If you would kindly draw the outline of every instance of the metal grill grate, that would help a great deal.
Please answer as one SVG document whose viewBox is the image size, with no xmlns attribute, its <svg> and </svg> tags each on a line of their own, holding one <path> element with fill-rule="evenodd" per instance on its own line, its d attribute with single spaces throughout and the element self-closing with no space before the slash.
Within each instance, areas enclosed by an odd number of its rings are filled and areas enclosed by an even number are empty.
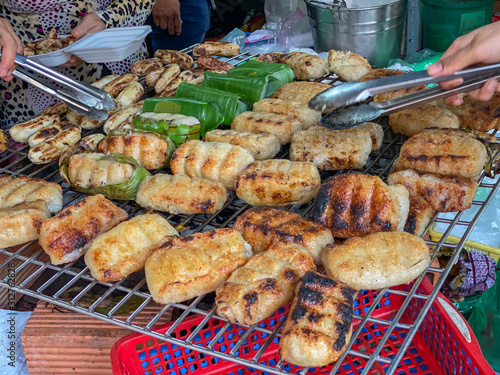
<svg viewBox="0 0 500 375">
<path fill-rule="evenodd" d="M 134 324 L 134 318 L 153 301 L 147 290 L 143 272 L 136 273 L 116 283 L 103 283 L 92 279 L 82 259 L 62 266 L 53 266 L 37 243 L 33 242 L 18 248 L 0 250 L 6 258 L 0 265 L 0 273 L 5 272 L 15 263 L 16 274 L 27 267 L 34 270 L 27 278 L 18 282 L 7 277 L 0 279 L 0 286 L 130 329 L 187 348 L 274 374 L 290 374 L 282 368 L 282 361 L 273 366 L 258 362 L 275 337 L 279 336 L 284 319 L 272 331 L 257 325 L 245 327 L 246 331 L 235 346 L 228 352 L 217 351 L 212 347 L 231 325 L 214 314 L 215 310 L 202 302 L 203 295 L 185 304 L 175 304 L 158 307 L 156 316 L 146 325 Z M 474 201 L 473 205 L 478 206 L 478 211 L 472 220 L 461 220 L 461 212 L 457 213 L 453 219 L 439 219 L 439 221 L 448 223 L 449 227 L 439 242 L 426 241 L 434 247 L 434 256 L 443 245 L 444 240 L 454 227 L 458 225 L 467 227 L 462 239 L 458 244 L 445 246 L 455 248 L 446 269 L 427 268 L 433 272 L 441 274 L 434 290 L 428 295 L 417 292 L 425 273 L 415 281 L 409 291 L 392 288 L 383 289 L 364 314 L 353 316 L 359 322 L 345 352 L 332 368 L 330 374 L 336 373 L 347 359 L 351 361 L 361 358 L 366 364 L 363 374 L 367 374 L 375 362 L 385 364 L 387 373 L 392 374 L 397 368 L 450 270 L 474 226 L 498 190 L 499 182 L 483 183 L 484 174 L 479 180 L 480 186 L 488 189 L 489 193 L 485 201 Z M 16 149 L 10 148 L 0 159 L 0 172 L 13 176 L 22 175 L 62 183 L 65 207 L 73 204 L 85 195 L 72 191 L 59 176 L 56 162 L 41 166 L 33 165 L 27 158 L 28 146 Z M 173 226 L 180 225 L 184 235 L 215 228 L 231 227 L 237 217 L 249 207 L 232 193 L 220 213 L 209 215 L 164 215 Z M 386 178 L 404 140 L 403 136 L 393 134 L 384 123 L 384 141 L 381 149 L 372 153 L 363 173 L 374 175 Z M 366 323 L 384 326 L 384 333 L 370 354 L 351 349 Z M 390 294 L 406 297 L 397 315 L 391 319 L 379 319 L 371 316 L 382 298 Z M 239 358 L 234 355 L 253 331 L 259 331 L 269 334 L 268 339 L 251 360 Z M 211 318 L 225 322 L 216 337 L 205 347 L 193 344 L 192 340 Z M 182 341 L 171 334 L 180 323 L 191 313 L 202 314 L 204 318 L 195 331 Z M 171 328 L 164 335 L 153 331 L 159 318 L 173 307 L 182 312 Z M 395 355 L 385 357 L 383 349 L 390 336 L 400 329 L 408 330 L 406 339 Z M 423 307 L 412 325 L 399 321 L 406 309 L 414 299 L 423 302 Z M 118 310 L 134 296 L 141 298 L 143 303 L 128 317 L 117 315 Z M 96 308 L 118 294 L 124 298 L 106 314 L 97 312 Z M 143 213 L 143 209 L 131 202 L 116 203 L 128 212 L 130 217 Z M 313 203 L 299 207 L 291 206 L 286 208 L 308 217 Z M 227 60 L 235 65 L 253 57 L 246 53 Z M 99 295 L 98 299 L 89 306 L 80 302 L 91 293 Z M 31 285 L 41 274 L 50 273 L 48 280 L 41 285 Z M 78 286 L 76 297 L 64 298 L 65 293 Z M 319 81 L 334 83 L 337 77 L 330 75 Z M 322 179 L 342 172 L 322 172 Z M 277 157 L 288 158 L 288 150 L 286 147 Z M 309 369 L 303 369 L 298 373 L 306 374 Z"/>
</svg>

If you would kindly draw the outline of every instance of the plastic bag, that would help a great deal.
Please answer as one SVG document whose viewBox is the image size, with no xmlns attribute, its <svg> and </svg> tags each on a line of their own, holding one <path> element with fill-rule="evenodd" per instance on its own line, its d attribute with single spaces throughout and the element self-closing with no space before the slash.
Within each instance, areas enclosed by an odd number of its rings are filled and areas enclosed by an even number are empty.
<svg viewBox="0 0 500 375">
<path fill-rule="evenodd" d="M 304 0 L 266 0 L 264 6 L 264 11 L 267 24 L 268 28 L 272 29 L 280 23 L 282 19 L 292 12 L 298 8 L 302 9 L 305 14 L 306 10 L 306 6 Z"/>
<path fill-rule="evenodd" d="M 230 32 L 223 38 L 220 40 L 223 42 L 229 42 L 237 44 L 240 48 L 240 50 L 244 47 L 245 43 L 246 35 L 246 33 L 241 30 L 237 28 L 235 28 Z"/>
<path fill-rule="evenodd" d="M 402 70 L 406 71 L 407 70 L 418 71 L 425 70 L 434 63 L 442 56 L 443 52 L 437 52 L 433 50 L 429 49 L 425 49 L 411 54 L 407 56 L 404 60 L 398 59 L 393 59 L 388 62 L 388 67 L 397 67 Z"/>
<path fill-rule="evenodd" d="M 305 48 L 313 46 L 314 42 L 311 29 L 308 20 L 307 16 L 300 8 L 296 8 L 295 10 L 282 19 L 277 28 L 276 32 L 279 44 L 283 48 L 289 48 L 293 47 L 300 48 Z"/>
<path fill-rule="evenodd" d="M 477 339 L 485 358 L 496 372 L 500 371 L 500 356 L 497 354 L 500 347 L 500 282 L 496 282 L 494 286 L 483 293 L 478 300 L 468 320 L 468 322 L 472 329 Z M 497 281 L 500 277 L 500 271 L 496 271 Z"/>
</svg>

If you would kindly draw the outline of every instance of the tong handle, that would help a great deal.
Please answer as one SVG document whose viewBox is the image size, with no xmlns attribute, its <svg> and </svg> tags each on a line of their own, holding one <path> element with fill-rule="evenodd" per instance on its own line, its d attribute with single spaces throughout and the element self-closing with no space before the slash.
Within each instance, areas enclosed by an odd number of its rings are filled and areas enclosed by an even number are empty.
<svg viewBox="0 0 500 375">
<path fill-rule="evenodd" d="M 384 115 L 386 115 L 400 111 L 400 110 L 417 106 L 454 95 L 456 94 L 468 92 L 481 87 L 488 80 L 500 77 L 500 70 L 495 73 L 484 74 L 479 77 L 466 78 L 462 84 L 452 89 L 446 90 L 439 86 L 419 91 L 399 98 L 393 99 L 380 103 L 371 102 L 370 105 L 375 108 L 382 110 Z"/>
</svg>

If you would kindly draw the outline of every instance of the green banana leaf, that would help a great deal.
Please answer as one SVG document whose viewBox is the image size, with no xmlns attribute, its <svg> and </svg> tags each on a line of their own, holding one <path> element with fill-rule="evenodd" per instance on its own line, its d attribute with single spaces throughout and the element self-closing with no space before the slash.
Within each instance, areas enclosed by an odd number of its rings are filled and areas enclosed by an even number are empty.
<svg viewBox="0 0 500 375">
<path fill-rule="evenodd" d="M 230 76 L 223 74 L 207 71 L 204 75 L 205 77 L 201 87 L 208 87 L 225 91 L 238 95 L 246 101 L 251 104 L 270 96 L 284 84 L 284 82 L 270 75 L 250 77 L 246 76 Z"/>
<path fill-rule="evenodd" d="M 160 97 L 153 98 L 147 98 L 144 103 L 143 110 L 144 113 L 148 112 L 163 113 L 180 114 L 197 118 L 202 123 L 201 132 L 201 137 L 204 137 L 206 133 L 213 130 L 223 122 L 224 118 L 221 112 L 216 104 L 198 100 L 182 98 Z"/>
<path fill-rule="evenodd" d="M 132 177 L 118 184 L 112 185 L 107 185 L 90 188 L 85 188 L 69 183 L 68 165 L 71 155 L 66 156 L 60 166 L 60 173 L 64 181 L 67 182 L 76 190 L 84 193 L 90 195 L 102 194 L 109 199 L 116 200 L 134 200 L 137 192 L 138 186 L 144 178 L 150 176 L 150 174 L 146 169 L 142 168 L 134 158 L 120 154 L 112 154 L 108 155 L 104 155 L 102 159 L 112 160 L 121 163 L 127 163 L 135 167 Z"/>
<path fill-rule="evenodd" d="M 242 98 L 242 97 L 231 93 L 208 87 L 183 82 L 177 87 L 176 98 L 194 99 L 195 100 L 204 101 L 216 105 L 222 114 L 223 118 L 222 124 L 230 126 L 234 117 L 241 113 L 249 110 L 248 104 Z"/>
<path fill-rule="evenodd" d="M 259 77 L 264 77 L 269 75 L 277 79 L 283 83 L 283 84 L 292 82 L 294 78 L 294 74 L 292 70 L 289 65 L 276 63 L 272 63 L 260 62 L 255 60 L 251 60 L 243 64 L 239 65 L 234 68 L 229 70 L 227 73 L 228 76 L 236 76 Z"/>
<path fill-rule="evenodd" d="M 146 114 L 154 112 L 148 112 L 135 117 L 133 120 L 134 128 L 154 132 L 158 135 L 165 137 L 174 143 L 173 148 L 177 147 L 189 140 L 195 139 L 199 140 L 200 138 L 202 125 L 199 122 L 193 125 L 183 124 L 182 121 L 150 118 Z M 172 116 L 168 113 L 165 113 L 166 116 Z"/>
</svg>

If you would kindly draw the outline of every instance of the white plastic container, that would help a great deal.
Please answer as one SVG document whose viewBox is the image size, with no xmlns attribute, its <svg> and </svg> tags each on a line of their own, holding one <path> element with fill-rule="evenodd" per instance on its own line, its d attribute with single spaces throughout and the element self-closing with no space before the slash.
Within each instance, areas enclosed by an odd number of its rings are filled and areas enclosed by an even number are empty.
<svg viewBox="0 0 500 375">
<path fill-rule="evenodd" d="M 49 67 L 53 67 L 61 65 L 69 61 L 70 58 L 73 54 L 88 63 L 100 63 L 120 61 L 124 59 L 140 48 L 146 36 L 152 31 L 150 26 L 139 26 L 135 27 L 128 27 L 107 29 L 93 34 L 89 34 L 70 45 L 57 51 L 39 55 L 27 57 Z"/>
</svg>

